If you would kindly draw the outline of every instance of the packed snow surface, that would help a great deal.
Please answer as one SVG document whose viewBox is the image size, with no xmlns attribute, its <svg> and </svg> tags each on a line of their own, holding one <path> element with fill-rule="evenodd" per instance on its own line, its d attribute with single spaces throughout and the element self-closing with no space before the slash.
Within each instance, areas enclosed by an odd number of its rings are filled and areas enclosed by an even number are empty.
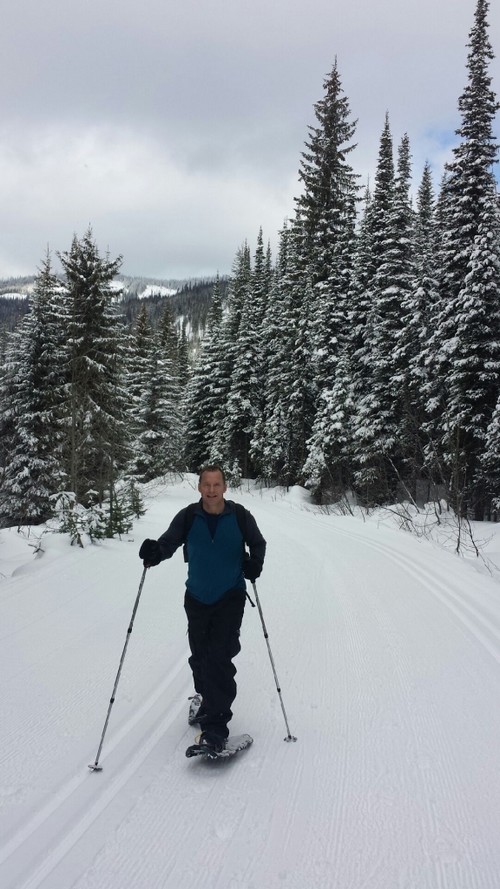
<svg viewBox="0 0 500 889">
<path fill-rule="evenodd" d="M 185 568 L 180 550 L 170 561 L 148 570 L 101 756 L 102 772 L 91 772 L 142 573 L 138 550 L 142 538 L 159 536 L 178 509 L 197 498 L 194 479 L 150 491 L 147 512 L 127 538 L 74 549 L 63 536 L 46 535 L 39 553 L 13 530 L 0 532 L 0 659 L 1 693 L 0 884 L 3 889 L 352 889 L 499 889 L 500 873 L 500 583 L 462 559 L 410 534 L 357 518 L 313 513 L 298 489 L 285 493 L 242 489 L 228 494 L 252 510 L 269 544 L 266 567 L 257 585 L 294 743 L 285 743 L 285 724 L 257 609 L 247 606 L 237 664 L 239 689 L 231 732 L 250 732 L 255 744 L 228 762 L 210 763 L 184 758 L 195 731 L 187 725 L 188 697 L 192 693 L 183 607 Z"/>
</svg>

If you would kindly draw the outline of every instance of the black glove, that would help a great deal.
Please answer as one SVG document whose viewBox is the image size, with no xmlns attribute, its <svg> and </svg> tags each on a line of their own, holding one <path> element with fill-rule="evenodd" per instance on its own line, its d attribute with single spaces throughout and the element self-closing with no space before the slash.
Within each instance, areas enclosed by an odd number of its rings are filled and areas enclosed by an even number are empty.
<svg viewBox="0 0 500 889">
<path fill-rule="evenodd" d="M 262 570 L 262 564 L 259 560 L 249 557 L 244 560 L 243 567 L 243 571 L 244 577 L 250 581 L 250 582 L 254 582 L 260 575 Z"/>
<path fill-rule="evenodd" d="M 157 540 L 146 539 L 142 544 L 139 551 L 139 556 L 143 561 L 144 567 L 150 567 L 158 565 L 162 561 L 160 547 Z"/>
</svg>

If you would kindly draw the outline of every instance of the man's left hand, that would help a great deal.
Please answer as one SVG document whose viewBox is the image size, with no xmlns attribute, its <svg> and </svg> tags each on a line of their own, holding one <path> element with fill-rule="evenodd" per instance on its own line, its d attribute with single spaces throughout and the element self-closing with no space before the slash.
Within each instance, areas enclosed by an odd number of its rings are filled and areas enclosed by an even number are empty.
<svg viewBox="0 0 500 889">
<path fill-rule="evenodd" d="M 250 557 L 246 559 L 243 564 L 243 569 L 244 577 L 248 580 L 253 583 L 260 575 L 262 570 L 262 564 L 257 560 Z"/>
</svg>

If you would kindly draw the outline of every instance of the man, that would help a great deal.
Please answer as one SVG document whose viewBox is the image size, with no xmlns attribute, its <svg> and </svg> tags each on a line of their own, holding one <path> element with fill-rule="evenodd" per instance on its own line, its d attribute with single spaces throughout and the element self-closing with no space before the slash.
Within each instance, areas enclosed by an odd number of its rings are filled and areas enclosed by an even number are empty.
<svg viewBox="0 0 500 889">
<path fill-rule="evenodd" d="M 211 465 L 201 469 L 198 487 L 201 497 L 199 503 L 185 508 L 176 515 L 165 533 L 157 540 L 144 540 L 139 553 L 145 567 L 151 567 L 168 558 L 184 543 L 188 567 L 185 600 L 191 656 L 188 661 L 192 670 L 195 690 L 201 698 L 201 705 L 196 718 L 202 730 L 199 743 L 217 752 L 223 749 L 229 733 L 228 724 L 232 716 L 231 707 L 236 696 L 235 668 L 232 661 L 241 648 L 239 638 L 246 598 L 245 578 L 253 582 L 261 573 L 265 555 L 266 543 L 251 513 L 242 507 L 224 499 L 227 488 L 224 472 L 219 466 Z M 249 547 L 250 555 L 246 557 L 245 544 Z"/>
</svg>

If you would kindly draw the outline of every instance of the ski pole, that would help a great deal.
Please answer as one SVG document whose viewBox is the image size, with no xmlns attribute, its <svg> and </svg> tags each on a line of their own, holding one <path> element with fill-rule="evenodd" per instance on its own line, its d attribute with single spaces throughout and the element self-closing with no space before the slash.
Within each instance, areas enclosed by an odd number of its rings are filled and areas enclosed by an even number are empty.
<svg viewBox="0 0 500 889">
<path fill-rule="evenodd" d="M 260 601 L 255 582 L 252 582 L 253 589 L 259 613 L 263 631 L 266 642 L 275 682 L 287 731 L 287 737 L 283 739 L 288 742 L 294 742 L 298 739 L 291 734 L 285 709 L 282 696 L 281 690 L 269 641 L 269 638 L 266 626 Z"/>
<path fill-rule="evenodd" d="M 128 644 L 132 630 L 146 574 L 147 568 L 145 567 L 143 571 L 131 618 L 119 664 L 107 713 L 99 745 L 94 763 L 87 766 L 93 771 L 102 771 L 102 766 L 99 765 L 99 760 L 110 717 L 111 710 L 115 700 L 115 697 Z"/>
</svg>

